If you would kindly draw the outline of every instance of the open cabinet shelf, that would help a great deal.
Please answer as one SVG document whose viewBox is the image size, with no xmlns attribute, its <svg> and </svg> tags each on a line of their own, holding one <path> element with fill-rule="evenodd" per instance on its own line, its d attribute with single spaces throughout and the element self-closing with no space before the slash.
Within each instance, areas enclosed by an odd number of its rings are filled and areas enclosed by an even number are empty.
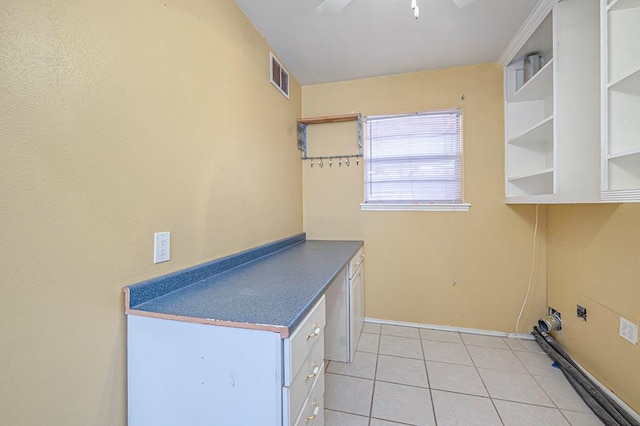
<svg viewBox="0 0 640 426">
<path fill-rule="evenodd" d="M 553 60 L 551 59 L 518 90 L 514 94 L 508 101 L 511 102 L 522 102 L 533 101 L 546 98 L 552 95 L 553 91 Z"/>
<path fill-rule="evenodd" d="M 530 179 L 553 174 L 553 169 L 551 168 L 541 170 L 532 172 L 516 176 L 510 176 L 509 179 L 510 182 L 515 182 L 521 180 Z"/>
<path fill-rule="evenodd" d="M 621 78 L 616 81 L 609 83 L 608 88 L 610 90 L 618 91 L 633 94 L 640 96 L 640 68 L 633 71 L 629 74 Z"/>
<path fill-rule="evenodd" d="M 636 8 L 640 7 L 640 0 L 613 0 L 608 4 L 607 9 L 609 11 L 613 11 L 626 9 L 631 8 Z"/>
<path fill-rule="evenodd" d="M 601 0 L 601 51 L 602 73 L 601 89 L 602 105 L 601 109 L 602 147 L 601 176 L 601 202 L 640 202 L 640 121 L 637 116 L 640 109 L 640 55 L 636 54 L 640 51 L 640 0 L 621 0 L 613 1 Z"/>
<path fill-rule="evenodd" d="M 597 2 L 581 0 L 541 1 L 532 16 L 537 17 L 538 22 L 526 22 L 522 29 L 528 38 L 520 34 L 513 38 L 521 43 L 519 50 L 511 49 L 514 54 L 504 60 L 505 68 L 505 194 L 507 203 L 592 203 L 600 200 L 599 172 L 600 156 L 599 96 L 598 91 L 600 70 L 598 45 L 599 31 L 599 11 Z M 541 55 L 544 66 L 520 87 L 525 59 L 530 55 Z"/>
<path fill-rule="evenodd" d="M 544 119 L 540 122 L 534 125 L 520 134 L 515 136 L 507 142 L 510 144 L 534 144 L 552 140 L 553 136 L 553 117 L 551 116 Z"/>
</svg>

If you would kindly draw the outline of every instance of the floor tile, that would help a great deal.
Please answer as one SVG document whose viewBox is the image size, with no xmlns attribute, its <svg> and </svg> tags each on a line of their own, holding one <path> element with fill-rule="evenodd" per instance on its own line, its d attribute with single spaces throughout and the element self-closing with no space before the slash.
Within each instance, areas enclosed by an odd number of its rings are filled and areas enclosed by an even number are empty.
<svg viewBox="0 0 640 426">
<path fill-rule="evenodd" d="M 520 360 L 527 370 L 527 371 L 533 375 L 557 377 L 564 377 L 560 369 L 552 366 L 554 361 L 550 356 L 531 352 L 515 352 L 516 357 Z"/>
<path fill-rule="evenodd" d="M 522 339 L 518 338 L 503 338 L 503 341 L 508 345 L 511 350 L 523 352 L 534 351 L 543 353 L 543 350 L 535 340 Z"/>
<path fill-rule="evenodd" d="M 381 326 L 380 324 L 375 323 L 365 322 L 363 326 L 363 328 L 362 332 L 367 333 L 380 334 Z"/>
<path fill-rule="evenodd" d="M 487 388 L 490 396 L 494 398 L 553 407 L 554 406 L 552 402 L 533 378 L 530 374 L 525 374 L 493 370 L 479 368 L 478 371 Z"/>
<path fill-rule="evenodd" d="M 484 368 L 504 371 L 526 373 L 527 371 L 515 355 L 514 352 L 508 349 L 502 349 L 473 346 L 467 346 L 467 349 L 475 365 L 479 368 Z"/>
<path fill-rule="evenodd" d="M 361 416 L 339 412 L 325 409 L 324 414 L 325 423 L 323 424 L 326 426 L 369 426 L 369 421 L 368 417 Z"/>
<path fill-rule="evenodd" d="M 376 368 L 377 355 L 372 353 L 360 352 L 356 352 L 354 360 L 352 363 L 344 363 L 335 361 L 331 361 L 327 369 L 327 372 L 332 373 L 364 378 L 370 379 L 374 379 Z"/>
<path fill-rule="evenodd" d="M 374 395 L 372 413 L 372 417 L 415 425 L 431 425 L 435 426 L 429 390 L 427 389 L 376 381 Z"/>
<path fill-rule="evenodd" d="M 472 334 L 460 333 L 461 337 L 464 343 L 468 345 L 487 347 L 493 348 L 506 349 L 510 349 L 501 337 Z"/>
<path fill-rule="evenodd" d="M 576 392 L 565 377 L 534 376 L 534 378 L 555 404 L 558 408 L 563 409 L 580 412 L 591 413 L 592 411 Z"/>
<path fill-rule="evenodd" d="M 459 364 L 472 366 L 473 364 L 465 346 L 461 344 L 426 340 L 422 340 L 422 344 L 424 352 L 425 359 L 432 361 L 438 361 Z"/>
<path fill-rule="evenodd" d="M 370 426 L 394 426 L 398 425 L 399 426 L 403 426 L 407 424 L 393 422 L 385 420 L 379 419 L 371 418 Z"/>
<path fill-rule="evenodd" d="M 385 335 L 389 335 L 401 337 L 414 338 L 419 339 L 420 337 L 419 332 L 417 328 L 403 326 L 383 324 L 381 327 L 381 334 Z"/>
<path fill-rule="evenodd" d="M 325 408 L 348 413 L 369 416 L 372 398 L 373 388 L 373 381 L 371 380 L 326 373 L 325 378 Z"/>
<path fill-rule="evenodd" d="M 376 334 L 361 333 L 359 341 L 357 348 L 357 351 L 368 352 L 373 353 L 377 353 L 379 344 L 380 336 Z"/>
<path fill-rule="evenodd" d="M 475 395 L 482 396 L 488 396 L 486 389 L 475 367 L 436 362 L 431 361 L 427 361 L 427 368 L 430 386 L 432 389 L 436 389 Z"/>
<path fill-rule="evenodd" d="M 558 409 L 553 408 L 543 407 L 506 401 L 493 400 L 505 426 L 570 426 Z"/>
<path fill-rule="evenodd" d="M 498 426 L 502 426 L 502 423 L 491 400 L 489 398 L 445 392 L 434 390 L 432 393 L 434 409 L 438 426 Z"/>
<path fill-rule="evenodd" d="M 376 374 L 376 380 L 384 381 L 428 388 L 428 384 L 426 368 L 423 360 L 405 358 L 383 355 L 379 355 Z"/>
<path fill-rule="evenodd" d="M 435 330 L 427 329 L 420 329 L 420 334 L 422 339 L 454 343 L 463 343 L 459 333 L 450 331 Z"/>
<path fill-rule="evenodd" d="M 574 411 L 560 410 L 572 426 L 601 426 L 605 424 L 594 414 L 592 413 L 572 412 Z"/>
<path fill-rule="evenodd" d="M 379 354 L 391 355 L 410 358 L 423 359 L 423 355 L 421 345 L 419 339 L 415 339 L 395 336 L 381 335 L 380 338 Z"/>
</svg>

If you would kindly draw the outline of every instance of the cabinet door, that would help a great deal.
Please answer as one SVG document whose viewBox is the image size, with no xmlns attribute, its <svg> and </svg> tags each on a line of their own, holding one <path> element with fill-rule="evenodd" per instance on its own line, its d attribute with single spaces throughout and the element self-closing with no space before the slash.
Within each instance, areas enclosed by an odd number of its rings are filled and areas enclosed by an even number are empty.
<svg viewBox="0 0 640 426">
<path fill-rule="evenodd" d="M 329 286 L 325 294 L 327 318 L 325 329 L 325 359 L 334 361 L 345 362 L 349 362 L 349 326 L 350 320 L 348 314 L 349 308 L 348 304 L 349 298 L 349 283 L 347 277 L 346 268 L 343 269 Z"/>
<path fill-rule="evenodd" d="M 128 425 L 133 426 L 166 426 L 179 425 L 202 426 L 215 424 L 226 425 L 282 425 L 282 345 L 280 335 L 272 332 L 207 325 L 128 315 L 127 319 L 128 407 Z"/>
<path fill-rule="evenodd" d="M 352 319 L 350 332 L 351 334 L 351 346 L 350 351 L 351 361 L 353 361 L 364 322 L 364 266 L 362 264 L 351 280 L 351 288 L 350 307 Z"/>
</svg>

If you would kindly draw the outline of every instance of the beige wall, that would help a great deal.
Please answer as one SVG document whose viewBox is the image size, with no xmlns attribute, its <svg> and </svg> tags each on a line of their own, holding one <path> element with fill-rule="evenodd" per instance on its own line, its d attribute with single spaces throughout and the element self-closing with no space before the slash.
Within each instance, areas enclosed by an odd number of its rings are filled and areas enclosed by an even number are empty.
<svg viewBox="0 0 640 426">
<path fill-rule="evenodd" d="M 291 102 L 269 85 L 269 48 L 232 0 L 138 1 L 40 1 L 4 0 L 0 5 L 0 262 L 0 423 L 10 425 L 124 425 L 126 416 L 125 331 L 121 287 L 302 231 L 302 192 L 299 153 L 295 146 L 295 123 L 301 108 L 301 88 L 291 79 Z M 172 261 L 152 265 L 152 233 L 171 230 Z"/>
<path fill-rule="evenodd" d="M 304 228 L 310 238 L 361 239 L 365 241 L 366 260 L 365 315 L 372 318 L 513 332 L 520 307 L 526 292 L 529 275 L 535 212 L 534 206 L 508 206 L 504 204 L 503 161 L 503 73 L 497 64 L 475 66 L 303 87 L 303 116 L 308 117 L 356 112 L 366 115 L 390 114 L 458 107 L 463 108 L 464 156 L 464 201 L 472 204 L 470 212 L 361 212 L 358 204 L 363 201 L 363 166 L 337 167 L 311 168 L 309 162 L 303 163 Z M 354 123 L 309 126 L 310 155 L 328 155 L 354 152 L 356 143 Z M 546 209 L 541 207 L 535 285 L 520 332 L 525 332 L 543 314 L 546 300 L 545 247 Z M 451 286 L 455 276 L 458 285 Z"/>
<path fill-rule="evenodd" d="M 563 331 L 555 333 L 555 337 L 576 360 L 638 412 L 640 412 L 640 349 L 618 337 L 620 315 L 636 323 L 640 323 L 640 205 L 634 204 L 617 205 L 597 205 L 551 206 L 548 210 L 548 303 L 561 312 L 563 320 Z M 576 317 L 576 303 L 587 307 L 587 321 L 583 322 Z"/>
</svg>

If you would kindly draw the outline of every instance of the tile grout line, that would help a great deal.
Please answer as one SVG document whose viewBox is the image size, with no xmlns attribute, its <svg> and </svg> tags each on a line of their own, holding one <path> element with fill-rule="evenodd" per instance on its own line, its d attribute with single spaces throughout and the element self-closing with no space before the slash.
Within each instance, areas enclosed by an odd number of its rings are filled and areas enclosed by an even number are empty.
<svg viewBox="0 0 640 426">
<path fill-rule="evenodd" d="M 544 393 L 554 405 L 556 409 L 560 412 L 561 416 L 571 425 L 572 425 L 571 421 L 566 416 L 562 409 L 561 409 L 549 393 L 546 391 L 542 385 L 536 378 L 537 377 L 532 374 L 531 375 L 533 379 L 538 385 L 542 390 Z M 592 412 L 592 414 L 596 414 L 593 411 Z"/>
<path fill-rule="evenodd" d="M 505 342 L 506 338 L 500 339 L 506 344 L 507 348 L 468 343 L 463 340 L 459 333 L 455 332 L 461 338 L 461 342 L 424 338 L 418 329 L 418 339 L 420 343 L 421 352 L 427 380 L 427 387 L 431 399 L 433 417 L 436 425 L 438 424 L 433 396 L 433 390 L 427 362 L 426 350 L 424 346 L 424 341 L 432 341 L 444 343 L 464 344 L 465 351 L 469 357 L 476 373 L 479 377 L 488 396 L 475 395 L 461 392 L 442 390 L 442 392 L 490 399 L 500 421 L 504 426 L 504 421 L 496 405 L 496 401 L 502 401 L 513 404 L 520 404 L 543 409 L 545 408 L 559 411 L 562 419 L 571 426 L 571 422 L 563 410 L 542 385 L 533 371 L 521 359 L 517 354 L 538 353 L 525 347 L 522 342 L 519 342 L 524 351 L 517 351 Z M 488 370 L 529 376 L 537 388 L 541 389 L 546 397 L 552 402 L 552 406 L 501 398 L 494 398 L 489 391 L 486 383 L 479 371 L 479 367 L 471 354 L 470 347 L 477 347 L 494 350 L 509 350 L 512 355 L 524 368 L 524 372 L 507 371 L 495 368 L 482 368 Z M 369 334 L 378 335 L 377 352 L 371 354 L 376 356 L 375 362 L 372 393 L 368 421 L 369 426 L 374 419 L 379 419 L 373 417 L 373 406 L 375 395 L 375 389 L 378 382 L 400 385 L 422 389 L 426 389 L 420 386 L 377 379 L 377 373 L 380 356 L 385 356 L 410 360 L 417 360 L 413 358 L 391 354 L 380 354 L 381 345 L 383 336 L 412 340 L 417 338 L 412 336 L 382 333 L 382 328 L 384 324 L 380 324 L 380 330 L 376 333 L 362 330 L 361 334 Z M 565 411 L 580 414 L 593 415 L 592 411 L 588 412 L 568 409 Z M 465 364 L 460 364 L 444 361 L 432 361 L 436 363 L 440 363 L 450 365 L 465 366 Z M 367 377 L 349 376 L 364 379 Z M 548 377 L 543 374 L 539 377 Z M 416 327 L 406 327 L 412 329 Z"/>
<path fill-rule="evenodd" d="M 378 336 L 378 342 L 376 354 L 376 361 L 374 371 L 372 390 L 369 413 L 368 424 L 369 425 L 371 424 L 372 414 L 376 388 L 376 383 L 378 363 L 380 346 L 381 342 L 381 332 Z M 382 327 L 380 325 L 380 332 Z"/>
<path fill-rule="evenodd" d="M 503 426 L 505 425 L 504 421 L 500 413 L 490 392 L 489 391 L 487 386 L 482 376 L 479 371 L 475 361 L 472 356 L 465 343 L 461 336 L 465 350 L 470 358 L 474 368 L 475 368 L 476 373 L 480 379 L 491 401 L 493 407 L 498 416 L 499 419 Z"/>
<path fill-rule="evenodd" d="M 429 371 L 427 365 L 427 361 L 424 347 L 422 337 L 418 330 L 420 345 L 422 351 L 423 361 L 427 378 L 427 382 L 432 409 L 432 413 L 434 420 L 435 426 L 439 425 L 437 417 L 435 410 L 435 404 L 433 398 L 433 394 L 429 376 Z"/>
</svg>

